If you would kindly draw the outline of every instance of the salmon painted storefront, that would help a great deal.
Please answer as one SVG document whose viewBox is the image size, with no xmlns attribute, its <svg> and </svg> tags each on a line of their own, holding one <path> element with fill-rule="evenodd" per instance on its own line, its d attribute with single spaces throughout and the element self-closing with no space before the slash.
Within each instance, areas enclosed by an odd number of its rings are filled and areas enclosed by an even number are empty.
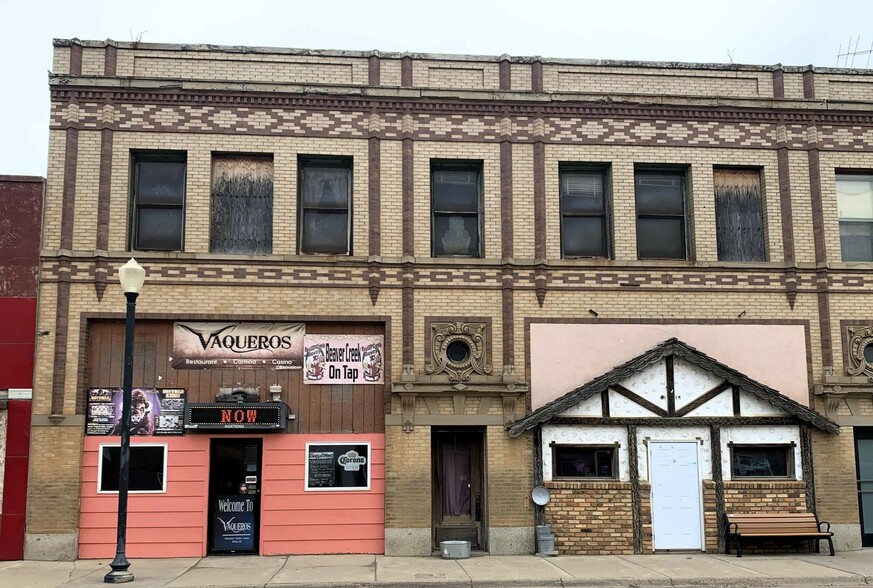
<svg viewBox="0 0 873 588">
<path fill-rule="evenodd" d="M 137 321 L 133 403 L 143 400 L 151 430 L 138 435 L 133 424 L 131 442 L 131 488 L 128 511 L 127 555 L 134 558 L 199 557 L 214 553 L 263 555 L 349 553 L 384 554 L 385 502 L 385 440 L 381 382 L 308 384 L 303 380 L 319 371 L 297 369 L 173 369 L 173 321 L 144 319 Z M 120 381 L 122 321 L 96 320 L 89 323 L 89 372 L 86 393 L 88 423 L 83 445 L 78 558 L 112 558 L 116 548 L 117 492 L 117 461 L 112 460 L 120 439 L 99 417 L 119 411 L 110 403 L 98 403 L 101 394 L 110 399 L 108 383 Z M 306 333 L 381 341 L 383 326 L 376 323 L 359 324 L 305 322 Z M 279 414 L 281 421 L 271 430 L 246 430 L 247 424 L 217 422 L 192 428 L 197 410 L 235 415 Z M 136 461 L 147 454 L 158 460 L 150 479 L 142 479 L 148 464 Z M 218 513 L 219 504 L 248 504 L 247 512 Z M 179 394 L 185 403 L 171 404 L 169 391 Z M 186 427 L 177 414 L 184 404 Z"/>
</svg>

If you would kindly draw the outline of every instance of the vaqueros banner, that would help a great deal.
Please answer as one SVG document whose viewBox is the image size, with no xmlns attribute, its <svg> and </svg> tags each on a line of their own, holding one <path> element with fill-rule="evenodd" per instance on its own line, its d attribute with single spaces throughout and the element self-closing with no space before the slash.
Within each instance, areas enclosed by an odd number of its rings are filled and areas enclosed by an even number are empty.
<svg viewBox="0 0 873 588">
<path fill-rule="evenodd" d="M 203 322 L 176 322 L 174 326 L 174 340 L 172 366 L 177 369 L 232 368 L 265 368 L 300 369 L 302 365 L 304 327 L 303 323 Z"/>
<path fill-rule="evenodd" d="M 313 334 L 304 336 L 304 384 L 383 384 L 383 368 L 384 338 L 380 335 L 323 335 Z"/>
</svg>

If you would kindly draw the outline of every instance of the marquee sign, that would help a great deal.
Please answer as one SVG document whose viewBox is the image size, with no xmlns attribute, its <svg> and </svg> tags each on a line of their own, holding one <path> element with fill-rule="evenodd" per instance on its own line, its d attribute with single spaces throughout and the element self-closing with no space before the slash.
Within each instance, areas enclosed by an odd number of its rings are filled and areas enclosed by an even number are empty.
<svg viewBox="0 0 873 588">
<path fill-rule="evenodd" d="M 216 431 L 263 430 L 283 430 L 287 421 L 287 406 L 283 403 L 189 403 L 186 408 L 185 417 L 185 429 L 191 429 Z"/>
<path fill-rule="evenodd" d="M 238 368 L 298 369 L 302 367 L 304 323 L 210 322 L 175 322 L 174 329 L 172 368 L 177 369 Z"/>
</svg>

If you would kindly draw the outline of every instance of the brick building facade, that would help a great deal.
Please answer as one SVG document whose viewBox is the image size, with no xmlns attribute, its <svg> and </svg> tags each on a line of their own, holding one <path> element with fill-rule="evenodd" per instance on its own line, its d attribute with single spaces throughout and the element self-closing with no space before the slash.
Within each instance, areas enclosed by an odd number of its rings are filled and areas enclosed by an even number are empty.
<svg viewBox="0 0 873 588">
<path fill-rule="evenodd" d="M 778 425 L 791 428 L 764 443 L 740 431 L 726 465 L 741 482 L 700 467 L 700 549 L 717 550 L 715 512 L 761 508 L 774 495 L 785 509 L 813 508 L 834 526 L 841 548 L 861 546 L 855 447 L 863 470 L 873 418 L 871 330 L 865 303 L 870 291 L 873 151 L 873 77 L 863 71 L 773 66 L 670 64 L 274 49 L 81 41 L 56 40 L 51 85 L 52 107 L 38 330 L 49 333 L 37 347 L 26 549 L 28 558 L 105 557 L 111 525 L 97 518 L 99 440 L 85 435 L 87 390 L 118 385 L 118 321 L 124 308 L 114 269 L 133 254 L 149 273 L 138 307 L 138 386 L 186 388 L 189 399 L 209 403 L 222 386 L 266 389 L 281 378 L 282 400 L 298 418 L 281 437 L 257 436 L 265 454 L 302 466 L 301 434 L 323 442 L 366 436 L 384 475 L 340 510 L 358 523 L 370 549 L 392 554 L 428 554 L 443 538 L 465 538 L 489 553 L 532 553 L 533 525 L 561 510 L 564 497 L 580 491 L 593 509 L 609 506 L 617 531 L 587 532 L 602 517 L 576 511 L 581 537 L 551 519 L 560 549 L 588 554 L 658 550 L 658 530 L 627 532 L 626 519 L 644 529 L 654 490 L 648 479 L 623 479 L 621 458 L 643 446 L 604 438 L 605 432 L 628 424 L 602 412 L 591 441 L 573 441 L 580 474 L 549 482 L 554 503 L 538 511 L 529 494 L 545 473 L 536 431 L 509 432 L 512 424 L 665 341 L 676 337 L 750 381 L 779 405 L 793 407 Z M 381 385 L 313 386 L 299 372 L 206 370 L 197 376 L 167 367 L 173 322 L 303 323 L 308 334 L 383 336 L 385 380 Z M 307 547 L 282 541 L 281 529 L 308 517 L 302 475 L 264 480 L 259 553 L 324 552 L 326 514 L 311 515 Z M 210 550 L 203 491 L 192 498 L 187 544 L 194 555 Z M 176 454 L 214 451 L 197 432 L 169 444 L 168 494 L 175 492 Z M 131 524 L 129 554 L 165 555 L 143 528 L 153 524 L 143 515 Z M 611 443 L 615 467 L 584 475 L 583 462 Z M 221 185 L 224 178 L 246 178 L 241 209 Z M 649 417 L 683 410 L 652 396 Z M 784 468 L 764 475 L 758 463 L 780 459 Z M 798 407 L 827 418 L 806 429 L 810 416 Z M 702 445 L 681 431 L 671 441 Z M 604 499 L 631 492 L 632 504 Z M 738 428 L 765 423 L 735 421 Z"/>
</svg>

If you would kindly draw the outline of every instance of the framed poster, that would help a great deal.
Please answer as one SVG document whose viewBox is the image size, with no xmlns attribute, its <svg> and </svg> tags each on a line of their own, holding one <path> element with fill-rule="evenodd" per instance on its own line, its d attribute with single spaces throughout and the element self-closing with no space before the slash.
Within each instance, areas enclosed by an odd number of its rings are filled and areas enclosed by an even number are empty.
<svg viewBox="0 0 873 588">
<path fill-rule="evenodd" d="M 382 384 L 384 380 L 383 367 L 384 339 L 383 335 L 349 335 L 305 334 L 303 340 L 304 384 Z"/>
<path fill-rule="evenodd" d="M 255 549 L 254 540 L 255 528 L 254 524 L 256 503 L 253 498 L 246 495 L 215 496 L 214 517 L 212 524 L 212 549 L 223 551 L 249 551 Z"/>
<path fill-rule="evenodd" d="M 341 443 L 328 442 L 324 443 L 306 443 L 305 491 L 365 491 L 370 489 L 370 443 Z"/>
<path fill-rule="evenodd" d="M 150 388 L 138 387 L 131 390 L 131 420 L 130 435 L 138 436 L 184 435 L 185 395 L 186 390 L 181 388 Z M 86 427 L 86 435 L 99 436 L 111 436 L 120 435 L 120 423 L 122 408 L 122 388 L 92 388 L 87 390 Z"/>
</svg>

